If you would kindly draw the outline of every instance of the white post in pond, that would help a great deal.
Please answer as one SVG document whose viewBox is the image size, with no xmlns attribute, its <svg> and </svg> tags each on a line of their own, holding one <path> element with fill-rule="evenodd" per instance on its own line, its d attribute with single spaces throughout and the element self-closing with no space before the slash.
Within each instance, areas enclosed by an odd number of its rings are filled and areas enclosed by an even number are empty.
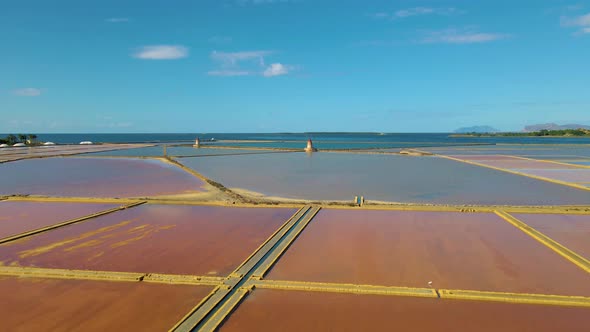
<svg viewBox="0 0 590 332">
<path fill-rule="evenodd" d="M 317 149 L 313 147 L 313 143 L 311 139 L 308 139 L 306 149 L 305 147 L 305 152 L 313 152 L 317 151 Z"/>
</svg>

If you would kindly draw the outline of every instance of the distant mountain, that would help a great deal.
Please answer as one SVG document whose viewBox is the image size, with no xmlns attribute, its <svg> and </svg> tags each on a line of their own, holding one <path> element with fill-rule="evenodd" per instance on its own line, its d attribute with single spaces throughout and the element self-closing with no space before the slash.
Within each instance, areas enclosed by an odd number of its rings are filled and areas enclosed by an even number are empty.
<svg viewBox="0 0 590 332">
<path fill-rule="evenodd" d="M 495 133 L 500 131 L 490 126 L 473 126 L 471 127 L 465 127 L 457 129 L 453 132 L 458 133 Z"/>
<path fill-rule="evenodd" d="M 555 130 L 576 129 L 590 129 L 590 126 L 583 125 L 577 124 L 570 124 L 560 125 L 553 123 L 548 123 L 544 124 L 540 124 L 525 126 L 523 130 L 525 132 L 536 132 L 542 130 Z"/>
</svg>

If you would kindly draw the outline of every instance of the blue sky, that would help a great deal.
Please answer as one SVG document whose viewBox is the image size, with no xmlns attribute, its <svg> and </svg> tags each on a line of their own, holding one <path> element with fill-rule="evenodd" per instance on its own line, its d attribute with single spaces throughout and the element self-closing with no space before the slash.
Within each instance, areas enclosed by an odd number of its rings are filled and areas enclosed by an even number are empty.
<svg viewBox="0 0 590 332">
<path fill-rule="evenodd" d="M 471 125 L 490 125 L 502 130 L 520 130 L 524 125 L 549 122 L 590 124 L 590 1 L 532 0 L 459 1 L 243 0 L 158 1 L 0 0 L 0 132 L 274 132 L 329 131 L 444 132 Z"/>
</svg>

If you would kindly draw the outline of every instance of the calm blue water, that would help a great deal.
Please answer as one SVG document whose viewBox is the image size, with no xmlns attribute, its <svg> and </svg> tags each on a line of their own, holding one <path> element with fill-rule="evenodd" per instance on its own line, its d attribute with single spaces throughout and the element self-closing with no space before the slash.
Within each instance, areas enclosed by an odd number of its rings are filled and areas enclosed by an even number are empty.
<svg viewBox="0 0 590 332">
<path fill-rule="evenodd" d="M 255 154 L 282 153 L 282 151 L 266 150 L 227 149 L 227 148 L 220 149 L 214 148 L 197 148 L 181 146 L 168 146 L 166 150 L 166 155 L 174 157 L 189 157 L 208 156 L 231 155 Z M 83 155 L 96 156 L 122 156 L 137 157 L 141 156 L 148 157 L 157 157 L 165 155 L 162 144 L 157 146 L 110 151 L 86 153 Z"/>
<path fill-rule="evenodd" d="M 428 148 L 423 148 L 423 150 L 439 154 L 454 155 L 492 155 L 496 154 L 505 155 L 520 156 L 539 159 L 557 159 L 580 158 L 590 158 L 590 146 L 586 145 L 567 145 L 563 144 L 559 145 L 555 144 L 553 145 L 522 145 L 518 146 L 510 145 L 494 145 L 462 147 L 454 147 L 442 148 L 438 147 Z"/>
<path fill-rule="evenodd" d="M 225 145 L 271 147 L 299 147 L 310 137 L 318 147 L 326 149 L 356 149 L 375 148 L 418 147 L 448 145 L 509 143 L 516 144 L 590 144 L 590 138 L 554 138 L 520 137 L 449 137 L 449 133 L 389 133 L 385 134 L 373 133 L 272 133 L 268 134 L 256 133 L 188 133 L 166 134 L 94 134 L 37 134 L 40 141 L 51 141 L 57 143 L 77 143 L 87 140 L 105 143 L 137 143 L 141 142 L 160 143 L 192 143 L 198 135 L 202 141 L 207 141 L 213 138 L 217 140 L 254 140 L 262 142 L 248 143 L 228 143 L 218 142 L 213 144 Z M 272 143 L 267 141 L 279 141 Z"/>
<path fill-rule="evenodd" d="M 392 202 L 450 204 L 552 205 L 573 204 L 587 204 L 590 198 L 590 192 L 482 167 L 435 157 L 407 157 L 396 155 L 346 153 L 319 153 L 289 152 L 291 153 L 250 154 L 201 158 L 193 157 L 178 159 L 182 164 L 199 172 L 208 178 L 219 182 L 230 188 L 241 188 L 271 196 L 317 200 L 351 200 L 354 196 L 363 195 L 369 200 L 379 200 Z"/>
</svg>

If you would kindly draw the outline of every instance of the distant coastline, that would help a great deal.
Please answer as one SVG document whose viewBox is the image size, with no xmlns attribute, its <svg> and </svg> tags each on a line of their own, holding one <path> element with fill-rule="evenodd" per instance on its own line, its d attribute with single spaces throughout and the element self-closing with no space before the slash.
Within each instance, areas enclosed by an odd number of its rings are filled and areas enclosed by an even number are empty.
<svg viewBox="0 0 590 332">
<path fill-rule="evenodd" d="M 147 144 L 192 145 L 197 137 L 208 145 L 293 148 L 303 148 L 310 137 L 320 149 L 384 149 L 416 147 L 482 144 L 589 144 L 589 136 L 530 136 L 530 133 L 522 132 L 517 132 L 518 135 L 500 135 L 493 133 L 479 133 L 475 136 L 471 133 L 389 133 L 382 135 L 373 133 L 369 134 L 357 133 L 327 134 L 310 134 L 296 133 L 288 134 L 266 133 L 196 133 L 107 133 L 103 134 L 91 133 L 64 134 L 46 133 L 37 133 L 36 143 L 52 142 L 58 145 L 69 144 L 77 145 L 83 141 L 90 141 L 96 144 L 105 143 L 125 144 L 138 143 Z M 0 139 L 4 137 L 1 133 Z M 215 141 L 211 142 L 212 137 Z"/>
<path fill-rule="evenodd" d="M 452 134 L 448 137 L 532 137 L 565 138 L 571 137 L 574 138 L 586 137 L 590 137 L 590 130 L 586 129 L 574 129 L 552 130 L 548 130 L 544 129 L 539 131 L 527 132 L 510 132 L 488 133 L 479 133 L 475 132 L 469 133 L 462 133 Z"/>
</svg>

